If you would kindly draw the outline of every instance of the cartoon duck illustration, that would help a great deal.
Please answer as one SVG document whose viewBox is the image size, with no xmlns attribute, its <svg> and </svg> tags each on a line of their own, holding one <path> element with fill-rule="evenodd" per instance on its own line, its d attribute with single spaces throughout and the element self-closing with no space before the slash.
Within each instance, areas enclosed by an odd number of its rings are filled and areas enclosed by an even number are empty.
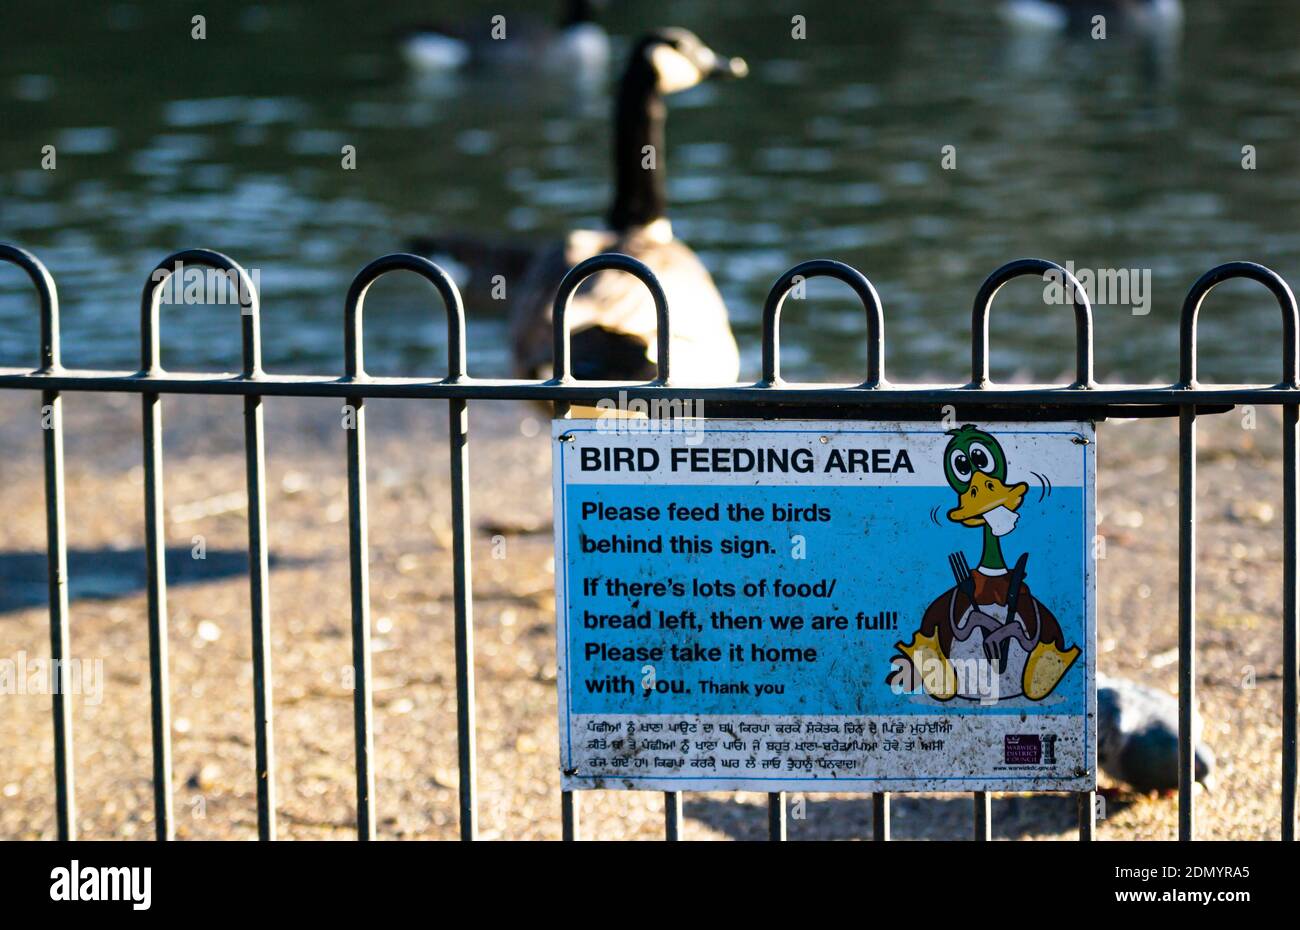
<svg viewBox="0 0 1300 930">
<path fill-rule="evenodd" d="M 888 683 L 914 689 L 917 682 L 931 698 L 944 701 L 957 697 L 986 702 L 1023 696 L 1037 702 L 1048 696 L 1081 654 L 1078 646 L 1068 646 L 1056 617 L 1024 585 L 1028 554 L 1023 554 L 1009 570 L 1002 549 L 1002 539 L 1015 528 L 1028 484 L 1007 484 L 1008 462 L 1001 444 L 987 432 L 969 424 L 950 431 L 943 464 L 947 483 L 958 494 L 958 505 L 946 514 L 951 522 L 982 530 L 983 548 L 977 567 L 971 570 L 964 554 L 957 552 L 948 558 L 956 584 L 929 604 L 910 643 L 897 642 Z"/>
</svg>

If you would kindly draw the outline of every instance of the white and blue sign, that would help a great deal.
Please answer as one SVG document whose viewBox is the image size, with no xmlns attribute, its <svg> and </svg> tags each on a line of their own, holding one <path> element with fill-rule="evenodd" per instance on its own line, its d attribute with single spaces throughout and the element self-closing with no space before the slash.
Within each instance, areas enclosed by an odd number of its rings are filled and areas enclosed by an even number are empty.
<svg viewBox="0 0 1300 930">
<path fill-rule="evenodd" d="M 1089 790 L 1095 787 L 1094 505 L 1095 433 L 1091 423 L 938 423 L 555 420 L 555 509 L 561 758 L 564 788 L 797 791 Z"/>
</svg>

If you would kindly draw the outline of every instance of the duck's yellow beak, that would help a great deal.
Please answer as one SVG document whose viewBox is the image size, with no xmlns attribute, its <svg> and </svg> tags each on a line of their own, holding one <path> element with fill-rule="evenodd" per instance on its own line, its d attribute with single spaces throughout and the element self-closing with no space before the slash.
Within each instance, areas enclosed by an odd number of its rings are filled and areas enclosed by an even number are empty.
<svg viewBox="0 0 1300 930">
<path fill-rule="evenodd" d="M 1018 509 L 1028 488 L 1027 482 L 1008 486 L 997 478 L 977 471 L 973 476 L 966 492 L 960 495 L 958 507 L 948 512 L 949 520 L 968 526 L 978 526 L 986 522 L 983 514 L 1001 505 L 1012 511 Z"/>
</svg>

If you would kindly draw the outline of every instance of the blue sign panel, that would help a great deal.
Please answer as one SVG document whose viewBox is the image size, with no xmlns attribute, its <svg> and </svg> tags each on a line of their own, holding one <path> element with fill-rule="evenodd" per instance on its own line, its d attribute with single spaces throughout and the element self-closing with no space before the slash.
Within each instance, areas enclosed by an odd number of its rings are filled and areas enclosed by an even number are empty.
<svg viewBox="0 0 1300 930">
<path fill-rule="evenodd" d="M 559 420 L 554 423 L 561 754 L 565 788 L 816 790 L 1086 790 L 1095 786 L 1093 582 L 1093 429 L 1091 424 L 901 424 L 897 423 Z"/>
</svg>

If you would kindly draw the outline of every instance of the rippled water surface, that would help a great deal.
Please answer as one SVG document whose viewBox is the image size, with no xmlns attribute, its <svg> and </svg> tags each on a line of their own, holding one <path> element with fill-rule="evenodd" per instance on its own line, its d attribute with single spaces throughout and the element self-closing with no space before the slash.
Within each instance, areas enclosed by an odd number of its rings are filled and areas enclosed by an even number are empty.
<svg viewBox="0 0 1300 930">
<path fill-rule="evenodd" d="M 800 2 L 808 39 L 790 38 L 790 3 L 614 2 L 606 20 L 620 53 L 646 25 L 687 25 L 720 51 L 748 58 L 753 73 L 745 82 L 700 87 L 670 101 L 667 160 L 675 230 L 711 268 L 730 306 L 748 377 L 757 377 L 759 306 L 773 278 L 802 258 L 837 257 L 867 272 L 885 300 L 891 378 L 962 380 L 968 375 L 970 302 L 982 277 L 1003 261 L 1032 254 L 1088 268 L 1149 268 L 1154 298 L 1147 316 L 1114 305 L 1097 307 L 1098 374 L 1107 378 L 1172 380 L 1176 371 L 1177 310 L 1188 285 L 1211 264 L 1242 257 L 1263 262 L 1300 282 L 1300 50 L 1300 4 L 1190 1 L 1184 35 L 1166 47 L 1113 35 L 1105 41 L 1014 35 L 983 3 L 881 0 L 868 4 Z M 6 4 L 0 38 L 0 238 L 35 249 L 53 269 L 62 291 L 65 364 L 130 368 L 138 364 L 138 299 L 147 271 L 173 248 L 216 247 L 261 272 L 267 367 L 324 373 L 341 370 L 342 294 L 363 262 L 423 233 L 485 234 L 542 240 L 575 226 L 598 226 L 608 198 L 608 77 L 471 74 L 435 82 L 413 80 L 392 50 L 392 31 L 412 21 L 491 14 L 506 4 L 288 2 L 269 5 L 206 3 L 208 39 L 192 41 L 189 6 L 27 1 Z M 858 377 L 864 366 L 860 312 L 836 284 L 812 282 L 806 303 L 788 305 L 783 360 L 789 377 Z M 388 280 L 375 287 L 366 323 L 368 363 L 378 373 L 435 374 L 445 363 L 441 316 L 418 283 Z M 1247 285 L 1232 284 L 1203 313 L 1202 373 L 1223 380 L 1276 380 L 1277 310 Z M 997 376 L 1057 379 L 1072 363 L 1069 311 L 1043 305 L 1040 282 L 1021 282 L 1005 291 L 995 315 L 993 360 Z M 237 326 L 219 309 L 178 306 L 163 322 L 167 364 L 229 370 L 238 352 Z M 0 366 L 34 363 L 37 330 L 24 279 L 12 270 L 0 275 Z M 506 375 L 501 305 L 486 300 L 469 306 L 471 372 Z M 357 169 L 342 170 L 340 149 L 356 146 Z M 1242 170 L 1242 146 L 1255 146 L 1257 169 Z M 56 146 L 57 170 L 41 169 L 45 145 Z M 956 146 L 956 171 L 940 166 L 947 145 Z"/>
</svg>

